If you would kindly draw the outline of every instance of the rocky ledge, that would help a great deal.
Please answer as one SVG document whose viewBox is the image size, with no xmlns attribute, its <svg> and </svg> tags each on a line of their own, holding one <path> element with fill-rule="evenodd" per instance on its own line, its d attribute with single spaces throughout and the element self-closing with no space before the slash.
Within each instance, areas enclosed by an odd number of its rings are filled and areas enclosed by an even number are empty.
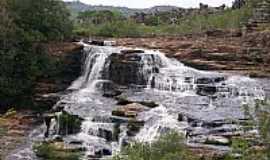
<svg viewBox="0 0 270 160">
<path fill-rule="evenodd" d="M 252 32 L 247 34 L 243 34 L 239 31 L 226 31 L 214 30 L 201 34 L 186 35 L 174 37 L 136 38 L 128 38 L 116 39 L 118 45 L 128 47 L 140 47 L 150 49 L 156 49 L 166 53 L 168 57 L 174 57 L 187 65 L 198 69 L 207 70 L 218 70 L 233 71 L 254 77 L 270 77 L 270 42 L 270 32 L 268 31 Z"/>
<path fill-rule="evenodd" d="M 0 159 L 4 158 L 8 154 L 10 154 L 10 151 L 20 147 L 20 145 L 26 142 L 27 141 L 27 137 L 32 130 L 34 125 L 35 127 L 37 124 L 41 124 L 36 120 L 38 119 L 36 115 L 34 115 L 30 112 L 24 111 L 26 112 L 20 113 L 16 112 L 16 111 L 11 109 L 7 112 L 4 115 L 0 116 L 0 143 L 2 144 L 0 147 Z"/>
</svg>

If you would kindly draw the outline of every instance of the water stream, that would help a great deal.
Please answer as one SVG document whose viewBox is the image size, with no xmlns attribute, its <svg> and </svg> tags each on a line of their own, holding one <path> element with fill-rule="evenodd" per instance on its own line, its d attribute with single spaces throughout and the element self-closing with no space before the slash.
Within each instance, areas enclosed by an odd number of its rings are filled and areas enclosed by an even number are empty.
<svg viewBox="0 0 270 160">
<path fill-rule="evenodd" d="M 85 62 L 83 67 L 82 76 L 77 79 L 69 88 L 72 92 L 63 96 L 54 108 L 62 107 L 64 111 L 72 115 L 77 115 L 83 119 L 80 132 L 75 134 L 64 136 L 65 143 L 70 143 L 79 142 L 86 150 L 82 159 L 88 159 L 101 152 L 103 157 L 118 153 L 124 145 L 133 141 L 150 142 L 156 139 L 162 134 L 166 133 L 171 130 L 175 130 L 187 137 L 187 143 L 191 145 L 203 145 L 206 139 L 211 135 L 219 136 L 241 132 L 241 126 L 233 121 L 246 120 L 244 104 L 251 106 L 255 105 L 255 100 L 264 100 L 266 95 L 260 81 L 246 77 L 221 73 L 201 71 L 185 66 L 177 60 L 168 58 L 162 53 L 158 51 L 148 50 L 144 50 L 144 53 L 130 53 L 124 54 L 120 52 L 128 48 L 104 46 L 92 46 L 84 44 Z M 118 108 L 117 99 L 103 95 L 108 92 L 111 94 L 116 90 L 121 92 L 120 96 L 134 102 L 155 102 L 158 106 L 154 108 L 145 107 L 143 111 L 139 112 L 135 118 L 137 122 L 143 122 L 143 124 L 136 134 L 131 136 L 128 132 L 128 126 L 129 118 L 116 116 L 111 113 Z M 120 132 L 117 139 L 112 138 L 116 127 Z M 227 150 L 226 146 L 219 147 L 211 146 L 217 149 L 223 150 Z M 26 154 L 16 153 L 21 156 Z M 56 132 L 50 136 L 54 137 Z M 35 159 L 32 155 L 30 159 Z"/>
</svg>

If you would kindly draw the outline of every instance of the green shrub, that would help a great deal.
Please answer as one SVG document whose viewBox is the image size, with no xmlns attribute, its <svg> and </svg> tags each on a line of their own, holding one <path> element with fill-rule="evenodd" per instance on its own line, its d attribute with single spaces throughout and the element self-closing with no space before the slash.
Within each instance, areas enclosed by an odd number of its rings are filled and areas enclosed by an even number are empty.
<svg viewBox="0 0 270 160">
<path fill-rule="evenodd" d="M 232 152 L 231 154 L 227 156 L 225 160 L 233 160 L 236 154 L 237 155 L 238 153 L 238 159 L 236 160 L 255 160 L 253 159 L 262 160 L 269 160 L 270 158 L 270 105 L 266 102 L 268 101 L 258 101 L 255 107 L 256 109 L 256 118 L 253 119 L 254 123 L 252 124 L 257 124 L 257 128 L 259 131 L 260 137 L 258 138 L 250 139 L 240 138 L 236 138 L 232 139 Z M 250 113 L 248 113 L 249 117 L 252 118 Z M 257 145 L 256 149 L 253 145 Z M 245 106 L 246 109 L 249 106 Z"/>
<path fill-rule="evenodd" d="M 82 121 L 79 117 L 72 115 L 69 114 L 65 112 L 63 112 L 58 118 L 59 128 L 59 132 L 61 132 L 57 134 L 63 135 L 74 134 L 80 131 L 81 121 Z"/>
<path fill-rule="evenodd" d="M 150 144 L 148 143 L 139 143 L 137 142 L 133 144 L 131 144 L 124 149 L 121 154 L 113 158 L 116 160 L 197 160 L 198 158 L 192 155 L 187 149 L 184 143 L 184 140 L 182 136 L 175 132 L 170 132 L 169 134 L 163 135 L 156 141 Z"/>
<path fill-rule="evenodd" d="M 80 159 L 81 153 L 78 151 L 73 151 L 73 152 L 69 150 L 59 149 L 55 144 L 47 142 L 44 142 L 40 144 L 35 144 L 33 147 L 34 150 L 36 155 L 41 158 L 45 160 L 78 160 Z"/>
</svg>

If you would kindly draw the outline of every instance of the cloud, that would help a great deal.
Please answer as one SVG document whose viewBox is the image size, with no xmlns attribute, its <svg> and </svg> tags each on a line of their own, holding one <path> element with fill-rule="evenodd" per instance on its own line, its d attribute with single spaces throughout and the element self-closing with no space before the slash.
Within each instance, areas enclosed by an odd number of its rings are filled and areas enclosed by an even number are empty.
<svg viewBox="0 0 270 160">
<path fill-rule="evenodd" d="M 132 8 L 147 8 L 159 5 L 170 5 L 188 8 L 191 7 L 198 7 L 199 5 L 199 3 L 209 4 L 211 6 L 219 6 L 223 4 L 226 4 L 227 6 L 231 6 L 233 0 L 80 0 L 81 2 L 93 5 L 103 5 L 122 6 Z M 73 1 L 71 0 L 64 0 L 67 1 Z"/>
</svg>

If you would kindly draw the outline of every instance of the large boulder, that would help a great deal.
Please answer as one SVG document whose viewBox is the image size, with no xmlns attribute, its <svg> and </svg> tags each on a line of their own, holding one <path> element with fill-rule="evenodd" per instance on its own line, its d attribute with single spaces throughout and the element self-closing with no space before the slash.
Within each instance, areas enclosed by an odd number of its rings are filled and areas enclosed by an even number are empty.
<svg viewBox="0 0 270 160">
<path fill-rule="evenodd" d="M 143 54 L 143 51 L 139 50 L 124 50 L 120 52 L 122 53 L 115 53 L 110 55 L 109 59 L 108 76 L 107 78 L 117 84 L 128 86 L 133 85 L 131 84 L 138 85 L 147 85 L 150 73 L 154 73 L 158 72 L 161 62 L 158 58 L 157 56 L 149 54 Z"/>
<path fill-rule="evenodd" d="M 136 118 L 138 114 L 139 113 L 144 111 L 148 109 L 144 106 L 140 104 L 136 103 L 132 103 L 130 104 L 126 104 L 128 105 L 122 106 L 120 107 L 115 110 L 112 111 L 112 115 L 115 116 L 117 116 L 129 118 Z"/>
</svg>

